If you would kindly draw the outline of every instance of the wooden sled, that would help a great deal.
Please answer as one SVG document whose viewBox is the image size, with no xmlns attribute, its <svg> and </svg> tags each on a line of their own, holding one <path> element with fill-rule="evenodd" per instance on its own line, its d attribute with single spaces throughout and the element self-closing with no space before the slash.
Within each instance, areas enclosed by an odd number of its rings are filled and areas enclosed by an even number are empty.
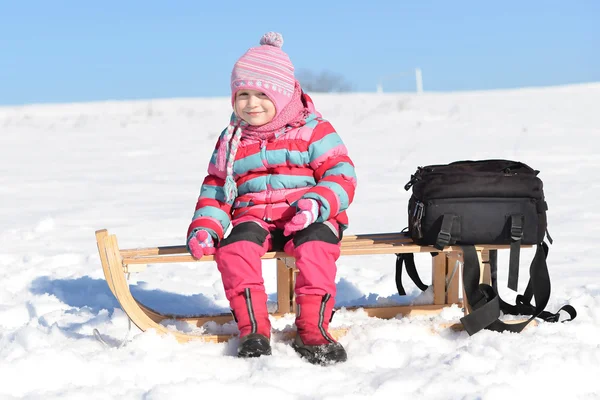
<svg viewBox="0 0 600 400">
<path fill-rule="evenodd" d="M 214 261 L 214 256 L 205 256 L 200 260 L 194 259 L 183 245 L 132 249 L 119 249 L 117 237 L 104 229 L 96 231 L 97 243 L 103 270 L 108 286 L 131 321 L 142 331 L 153 329 L 160 334 L 171 334 L 180 342 L 199 340 L 211 342 L 221 342 L 229 340 L 233 335 L 217 334 L 189 334 L 168 329 L 160 323 L 166 320 L 172 320 L 186 322 L 200 328 L 206 323 L 212 321 L 218 324 L 224 324 L 233 320 L 232 314 L 186 316 L 162 314 L 136 300 L 132 295 L 126 278 L 127 274 L 144 271 L 146 264 Z M 362 309 L 371 317 L 390 319 L 400 314 L 406 316 L 438 314 L 446 307 L 456 304 L 462 308 L 462 302 L 459 296 L 459 280 L 462 274 L 458 266 L 462 265 L 461 247 L 449 246 L 432 259 L 433 304 L 346 307 L 347 310 Z M 421 246 L 416 244 L 402 233 L 379 233 L 348 236 L 343 237 L 341 244 L 341 256 L 440 252 L 431 246 Z M 276 318 L 294 312 L 295 306 L 293 291 L 296 276 L 295 259 L 283 252 L 267 252 L 262 259 L 277 259 L 277 311 L 270 314 Z M 482 245 L 475 246 L 480 263 L 482 282 L 490 284 L 489 250 L 508 249 L 509 245 Z M 346 329 L 330 329 L 331 333 L 336 339 L 346 334 Z M 295 331 L 274 334 L 285 339 L 293 338 Z M 447 325 L 455 330 L 460 329 L 462 325 L 453 323 Z M 468 307 L 464 307 L 465 314 L 469 312 Z"/>
</svg>

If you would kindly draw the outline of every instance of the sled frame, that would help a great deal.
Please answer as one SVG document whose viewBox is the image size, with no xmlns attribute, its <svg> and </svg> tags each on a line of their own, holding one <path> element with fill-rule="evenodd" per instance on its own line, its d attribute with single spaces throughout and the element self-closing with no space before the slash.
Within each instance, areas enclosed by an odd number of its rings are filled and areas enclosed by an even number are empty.
<svg viewBox="0 0 600 400">
<path fill-rule="evenodd" d="M 226 334 L 189 334 L 169 329 L 160 323 L 165 320 L 183 321 L 200 328 L 206 323 L 212 321 L 218 324 L 223 324 L 234 320 L 231 314 L 196 315 L 190 316 L 162 314 L 136 300 L 130 291 L 127 279 L 128 274 L 143 271 L 148 264 L 214 261 L 214 256 L 208 255 L 199 260 L 194 259 L 183 245 L 145 248 L 119 249 L 116 235 L 108 233 L 106 229 L 96 231 L 97 245 L 104 275 L 109 288 L 130 320 L 142 331 L 153 329 L 158 333 L 173 335 L 178 342 L 187 342 L 193 340 L 200 340 L 208 342 L 223 342 L 228 340 L 234 335 Z M 444 308 L 455 304 L 463 308 L 463 303 L 459 295 L 459 282 L 462 275 L 462 249 L 457 246 L 449 246 L 440 251 L 431 246 L 423 246 L 416 244 L 402 232 L 387 233 L 363 234 L 343 237 L 341 244 L 341 256 L 418 253 L 439 253 L 432 260 L 432 268 L 433 304 L 344 307 L 348 310 L 362 309 L 371 317 L 391 319 L 397 316 L 434 315 L 440 313 Z M 276 318 L 295 311 L 294 286 L 297 272 L 294 258 L 283 252 L 266 252 L 262 259 L 276 259 L 277 277 L 277 311 L 269 314 Z M 489 265 L 489 250 L 509 249 L 509 245 L 476 245 L 476 249 L 480 263 L 482 282 L 490 284 L 491 280 Z M 346 333 L 345 329 L 330 329 L 331 333 L 336 339 Z M 293 338 L 295 331 L 283 332 L 284 339 Z M 460 329 L 460 324 L 447 324 L 454 329 Z M 468 307 L 464 307 L 465 314 L 469 312 Z"/>
</svg>

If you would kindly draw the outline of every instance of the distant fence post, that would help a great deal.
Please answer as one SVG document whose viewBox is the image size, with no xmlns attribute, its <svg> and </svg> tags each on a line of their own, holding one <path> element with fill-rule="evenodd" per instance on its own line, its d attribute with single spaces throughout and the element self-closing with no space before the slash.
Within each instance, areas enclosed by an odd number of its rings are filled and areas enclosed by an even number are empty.
<svg viewBox="0 0 600 400">
<path fill-rule="evenodd" d="M 422 72 L 420 68 L 416 68 L 415 70 L 416 86 L 416 90 L 418 94 L 421 94 L 423 91 L 423 87 Z"/>
</svg>

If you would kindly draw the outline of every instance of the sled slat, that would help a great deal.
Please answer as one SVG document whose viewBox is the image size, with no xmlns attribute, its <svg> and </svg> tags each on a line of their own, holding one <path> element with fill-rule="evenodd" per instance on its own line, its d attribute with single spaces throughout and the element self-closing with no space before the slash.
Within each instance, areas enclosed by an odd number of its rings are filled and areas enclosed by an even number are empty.
<svg viewBox="0 0 600 400">
<path fill-rule="evenodd" d="M 402 253 L 411 253 L 430 252 L 434 249 L 426 246 L 412 245 L 384 245 L 368 247 L 341 247 L 341 256 L 360 255 L 391 254 Z M 195 259 L 188 253 L 175 255 L 153 256 L 132 256 L 124 257 L 123 264 L 140 264 L 163 263 L 176 263 L 200 261 L 214 261 L 214 256 L 210 255 L 202 257 L 199 261 Z M 285 252 L 267 252 L 261 259 L 275 259 L 289 257 Z"/>
<path fill-rule="evenodd" d="M 185 246 L 165 246 L 163 247 L 132 249 L 127 249 L 121 250 L 121 255 L 124 259 L 126 264 L 138 264 L 158 262 L 166 262 L 170 263 L 198 261 L 214 261 L 214 257 L 210 255 L 204 257 L 200 260 L 193 259 Z M 373 241 L 369 242 L 346 242 L 345 236 L 341 244 L 341 255 L 359 255 L 382 254 L 436 252 L 439 251 L 432 246 L 421 246 L 409 241 L 403 240 L 380 242 Z M 476 245 L 475 250 L 494 249 L 509 249 L 511 245 Z M 286 257 L 290 256 L 280 250 L 279 252 L 268 252 L 261 258 L 268 259 Z M 457 246 L 449 246 L 444 249 L 444 252 L 459 252 L 463 250 Z M 525 248 L 532 246 L 521 246 Z"/>
<path fill-rule="evenodd" d="M 366 247 L 374 245 L 379 246 L 388 246 L 409 245 L 413 244 L 412 240 L 400 233 L 390 233 L 386 234 L 358 235 L 348 236 L 344 236 L 341 244 L 342 248 L 349 247 L 365 246 Z M 186 246 L 180 245 L 174 246 L 166 246 L 150 248 L 143 248 L 125 249 L 121 250 L 121 255 L 126 258 L 131 257 L 162 255 L 167 255 L 188 254 Z"/>
</svg>

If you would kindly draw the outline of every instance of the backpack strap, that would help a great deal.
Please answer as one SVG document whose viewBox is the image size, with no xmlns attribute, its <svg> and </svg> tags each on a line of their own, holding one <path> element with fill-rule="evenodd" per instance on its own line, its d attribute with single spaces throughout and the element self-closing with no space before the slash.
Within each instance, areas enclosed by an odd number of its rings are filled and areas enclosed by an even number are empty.
<svg viewBox="0 0 600 400">
<path fill-rule="evenodd" d="M 523 215 L 511 215 L 510 220 L 511 225 L 510 232 L 511 239 L 510 248 L 509 268 L 508 283 L 508 287 L 514 291 L 517 291 L 520 259 L 520 249 L 523 237 Z"/>
<path fill-rule="evenodd" d="M 442 250 L 451 243 L 453 238 L 452 234 L 454 228 L 455 233 L 460 231 L 459 218 L 457 215 L 449 214 L 443 214 L 441 226 L 434 247 L 438 249 L 438 250 Z M 454 238 L 456 241 L 456 236 Z"/>
<path fill-rule="evenodd" d="M 490 274 L 492 286 L 495 291 L 498 292 L 497 283 L 497 271 L 498 265 L 497 267 L 498 251 L 496 250 L 489 250 L 489 256 Z"/>
<path fill-rule="evenodd" d="M 546 260 L 548 248 L 544 242 L 537 246 L 535 255 L 530 267 L 530 291 L 521 299 L 522 303 L 515 309 L 519 314 L 532 315 L 528 320 L 514 324 L 508 324 L 499 320 L 501 310 L 510 313 L 510 306 L 502 300 L 494 288 L 486 284 L 479 284 L 480 272 L 478 257 L 474 246 L 461 246 L 463 250 L 463 285 L 467 301 L 471 308 L 471 313 L 460 319 L 470 336 L 483 329 L 487 329 L 501 332 L 505 331 L 520 332 L 534 319 L 542 315 L 550 297 L 550 280 Z M 571 319 L 575 318 L 576 313 L 570 314 L 575 309 L 570 306 L 565 306 L 561 310 L 569 312 Z M 524 303 L 528 296 L 534 298 L 536 307 Z M 558 317 L 554 317 L 554 321 L 550 320 L 552 322 L 558 321 Z"/>
<path fill-rule="evenodd" d="M 414 260 L 414 253 L 396 253 L 396 275 L 395 277 L 397 290 L 400 295 L 406 295 L 405 289 L 403 288 L 402 279 L 402 274 L 403 264 L 406 263 L 406 271 L 412 280 L 421 291 L 424 291 L 429 287 L 423 283 L 418 274 Z"/>
<path fill-rule="evenodd" d="M 517 315 L 530 315 L 535 311 L 535 307 L 531 303 L 533 296 L 532 280 L 530 279 L 523 295 L 516 295 L 516 305 L 512 305 L 507 303 L 500 298 L 500 307 L 502 312 L 506 314 Z M 547 322 L 559 322 L 560 312 L 563 311 L 569 314 L 570 318 L 562 321 L 563 322 L 567 322 L 576 318 L 577 314 L 575 308 L 570 305 L 564 305 L 555 314 L 547 311 L 542 311 L 537 317 Z M 542 243 L 542 245 L 546 259 L 549 249 L 547 243 Z"/>
</svg>

